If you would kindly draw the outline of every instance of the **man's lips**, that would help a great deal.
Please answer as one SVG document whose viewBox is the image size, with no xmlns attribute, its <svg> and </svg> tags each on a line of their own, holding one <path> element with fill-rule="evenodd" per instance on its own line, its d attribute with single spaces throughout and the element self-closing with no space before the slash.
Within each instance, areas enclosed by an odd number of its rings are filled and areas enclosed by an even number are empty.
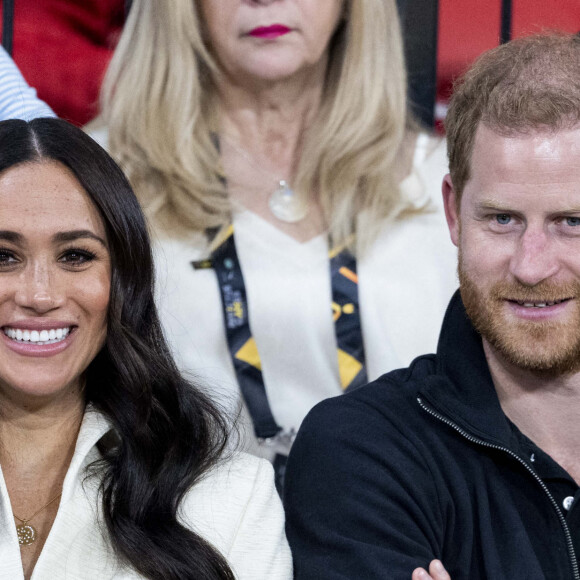
<svg viewBox="0 0 580 580">
<path fill-rule="evenodd" d="M 507 306 L 509 312 L 518 319 L 539 322 L 544 321 L 548 322 L 558 320 L 563 316 L 571 314 L 571 304 L 575 303 L 575 299 L 571 298 L 557 299 L 548 300 L 544 298 L 537 297 L 533 299 L 529 298 L 521 299 L 505 299 L 504 302 Z"/>
<path fill-rule="evenodd" d="M 571 300 L 571 298 L 554 299 L 550 300 L 540 298 L 536 299 L 516 299 L 508 298 L 507 301 L 511 303 L 516 304 L 525 308 L 545 308 L 554 306 Z"/>
<path fill-rule="evenodd" d="M 251 36 L 257 38 L 264 38 L 269 39 L 278 37 L 290 33 L 291 29 L 286 26 L 279 24 L 275 24 L 268 26 L 258 27 L 252 30 L 248 34 Z"/>
</svg>

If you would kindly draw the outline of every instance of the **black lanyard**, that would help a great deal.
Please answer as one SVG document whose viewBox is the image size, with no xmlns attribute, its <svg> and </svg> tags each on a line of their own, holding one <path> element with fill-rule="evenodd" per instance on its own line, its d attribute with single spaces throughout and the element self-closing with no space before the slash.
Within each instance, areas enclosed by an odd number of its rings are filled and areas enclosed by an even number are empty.
<svg viewBox="0 0 580 580">
<path fill-rule="evenodd" d="M 195 269 L 211 268 L 215 270 L 220 290 L 228 346 L 242 395 L 252 419 L 255 433 L 260 440 L 274 438 L 282 429 L 273 416 L 266 392 L 258 348 L 250 327 L 248 314 L 248 297 L 234 238 L 233 226 L 229 227 L 223 240 L 212 254 L 210 259 L 191 263 Z M 330 253 L 330 270 L 332 293 L 332 309 L 328 314 L 333 316 L 336 339 L 340 379 L 342 388 L 355 388 L 367 382 L 358 298 L 358 280 L 356 270 L 356 260 L 350 251 L 344 249 Z"/>
</svg>

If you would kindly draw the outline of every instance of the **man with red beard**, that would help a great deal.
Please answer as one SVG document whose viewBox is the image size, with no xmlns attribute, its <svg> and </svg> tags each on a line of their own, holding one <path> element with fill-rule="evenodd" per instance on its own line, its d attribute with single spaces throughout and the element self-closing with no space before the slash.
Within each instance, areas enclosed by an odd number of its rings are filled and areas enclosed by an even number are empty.
<svg viewBox="0 0 580 580">
<path fill-rule="evenodd" d="M 450 171 L 442 187 L 451 240 L 458 246 L 460 290 L 452 300 L 443 323 L 437 354 L 418 357 L 408 369 L 395 371 L 358 390 L 320 404 L 305 419 L 287 465 L 285 497 L 288 536 L 294 553 L 296 578 L 339 579 L 463 580 L 580 579 L 580 377 L 580 37 L 553 34 L 520 39 L 486 53 L 458 84 L 446 121 Z"/>
</svg>

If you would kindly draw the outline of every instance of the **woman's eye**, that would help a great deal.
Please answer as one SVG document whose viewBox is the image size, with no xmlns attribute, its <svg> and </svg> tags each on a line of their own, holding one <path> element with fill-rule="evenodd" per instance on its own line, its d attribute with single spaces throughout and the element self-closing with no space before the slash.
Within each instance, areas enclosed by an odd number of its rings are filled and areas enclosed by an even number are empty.
<svg viewBox="0 0 580 580">
<path fill-rule="evenodd" d="M 5 250 L 0 250 L 0 266 L 8 266 L 13 264 L 17 262 L 17 261 L 13 253 Z"/>
<path fill-rule="evenodd" d="M 512 217 L 508 214 L 496 214 L 495 218 L 498 224 L 502 225 L 506 225 L 510 223 Z"/>
<path fill-rule="evenodd" d="M 62 255 L 59 259 L 60 262 L 65 263 L 69 265 L 76 266 L 82 265 L 93 260 L 95 258 L 95 254 L 91 252 L 83 250 L 69 250 Z"/>
<path fill-rule="evenodd" d="M 580 226 L 580 217 L 567 217 L 566 220 L 566 224 L 569 226 L 575 227 L 576 226 Z"/>
</svg>

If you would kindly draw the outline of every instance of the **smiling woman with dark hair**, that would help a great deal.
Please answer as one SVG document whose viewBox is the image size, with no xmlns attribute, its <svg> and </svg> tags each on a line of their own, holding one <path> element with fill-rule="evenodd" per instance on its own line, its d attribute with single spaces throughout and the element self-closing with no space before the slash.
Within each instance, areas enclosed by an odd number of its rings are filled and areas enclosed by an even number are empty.
<svg viewBox="0 0 580 580">
<path fill-rule="evenodd" d="M 0 573 L 7 578 L 52 578 L 133 578 L 176 579 L 291 578 L 290 556 L 283 530 L 283 516 L 268 463 L 242 454 L 225 458 L 228 424 L 199 388 L 185 381 L 176 369 L 163 338 L 153 299 L 152 260 L 146 225 L 134 195 L 120 169 L 98 145 L 78 129 L 56 118 L 0 122 L 0 327 L 0 492 L 1 500 Z"/>
</svg>

